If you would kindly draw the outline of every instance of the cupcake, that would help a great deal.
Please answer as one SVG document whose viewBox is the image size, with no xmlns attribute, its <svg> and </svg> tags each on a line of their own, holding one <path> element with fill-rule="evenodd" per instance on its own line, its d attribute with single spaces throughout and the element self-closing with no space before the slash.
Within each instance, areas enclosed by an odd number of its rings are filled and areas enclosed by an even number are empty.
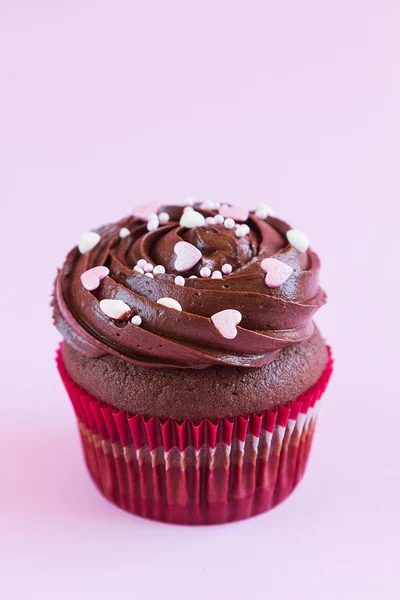
<svg viewBox="0 0 400 600">
<path fill-rule="evenodd" d="M 191 524 L 221 523 L 246 518 L 270 509 L 289 495 L 303 475 L 310 450 L 320 400 L 333 369 L 330 351 L 313 321 L 313 315 L 327 300 L 319 284 L 320 259 L 309 247 L 308 236 L 275 217 L 271 208 L 263 203 L 254 211 L 217 203 L 189 203 L 185 206 L 161 206 L 154 213 L 142 209 L 116 223 L 82 234 L 78 246 L 71 250 L 56 278 L 54 297 L 54 322 L 64 338 L 57 355 L 58 368 L 75 411 L 88 470 L 102 494 L 118 506 L 137 515 L 168 522 Z"/>
</svg>

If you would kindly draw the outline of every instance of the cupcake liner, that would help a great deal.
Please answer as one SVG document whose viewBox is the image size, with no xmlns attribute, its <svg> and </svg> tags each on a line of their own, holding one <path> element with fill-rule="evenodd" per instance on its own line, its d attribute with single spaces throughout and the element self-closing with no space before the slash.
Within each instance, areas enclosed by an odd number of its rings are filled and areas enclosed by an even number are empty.
<svg viewBox="0 0 400 600">
<path fill-rule="evenodd" d="M 333 363 L 331 354 L 323 375 L 313 387 L 297 399 L 271 410 L 228 419 L 192 421 L 162 420 L 120 411 L 88 394 L 71 379 L 66 370 L 59 349 L 57 355 L 57 366 L 73 406 L 77 419 L 87 467 L 95 483 L 104 496 L 121 508 L 140 516 L 172 523 L 189 524 L 212 524 L 234 521 L 252 516 L 273 508 L 288 496 L 303 476 L 310 450 L 318 412 L 319 401 L 328 383 L 332 371 Z"/>
</svg>

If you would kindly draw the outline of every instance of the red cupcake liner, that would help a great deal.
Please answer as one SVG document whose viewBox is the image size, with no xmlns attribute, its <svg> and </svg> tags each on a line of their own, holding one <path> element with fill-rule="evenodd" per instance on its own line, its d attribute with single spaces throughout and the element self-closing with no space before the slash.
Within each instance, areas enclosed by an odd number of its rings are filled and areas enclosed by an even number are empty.
<svg viewBox="0 0 400 600">
<path fill-rule="evenodd" d="M 284 500 L 292 491 L 303 476 L 309 455 L 317 417 L 320 398 L 325 390 L 332 372 L 333 362 L 331 354 L 324 372 L 317 383 L 302 396 L 275 409 L 229 419 L 193 421 L 161 420 L 121 411 L 96 399 L 75 383 L 67 373 L 59 349 L 57 355 L 57 366 L 73 406 L 78 422 L 87 467 L 96 485 L 105 497 L 121 508 L 137 515 L 166 522 L 184 524 L 214 524 L 240 520 L 269 510 Z"/>
</svg>

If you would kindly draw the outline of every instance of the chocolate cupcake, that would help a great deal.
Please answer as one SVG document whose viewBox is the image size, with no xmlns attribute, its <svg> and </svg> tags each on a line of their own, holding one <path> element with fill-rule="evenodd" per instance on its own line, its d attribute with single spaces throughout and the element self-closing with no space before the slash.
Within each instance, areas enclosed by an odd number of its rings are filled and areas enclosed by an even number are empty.
<svg viewBox="0 0 400 600">
<path fill-rule="evenodd" d="M 268 205 L 260 205 L 254 213 L 242 208 L 209 203 L 184 206 L 161 206 L 156 214 L 136 214 L 82 236 L 79 245 L 70 252 L 56 280 L 54 300 L 54 321 L 64 339 L 58 355 L 58 366 L 77 415 L 86 461 L 93 479 L 105 496 L 126 510 L 155 519 L 181 523 L 219 523 L 251 516 L 275 506 L 291 492 L 304 472 L 315 424 L 318 403 L 333 368 L 329 350 L 311 318 L 327 299 L 318 282 L 320 264 L 317 255 L 309 249 L 307 236 L 274 217 Z"/>
</svg>

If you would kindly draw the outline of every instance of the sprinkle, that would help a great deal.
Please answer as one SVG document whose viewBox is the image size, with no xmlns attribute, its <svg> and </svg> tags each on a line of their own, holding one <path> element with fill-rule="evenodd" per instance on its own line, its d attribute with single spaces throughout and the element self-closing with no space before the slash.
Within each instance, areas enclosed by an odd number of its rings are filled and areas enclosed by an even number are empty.
<svg viewBox="0 0 400 600">
<path fill-rule="evenodd" d="M 87 290 L 92 291 L 98 288 L 101 280 L 105 278 L 109 273 L 109 269 L 104 266 L 98 266 L 90 269 L 82 273 L 80 277 L 83 287 Z"/>
<path fill-rule="evenodd" d="M 100 301 L 100 309 L 108 316 L 115 319 L 119 319 L 125 314 L 131 310 L 127 304 L 121 300 L 115 299 L 104 299 Z"/>
<path fill-rule="evenodd" d="M 180 220 L 180 226 L 183 227 L 189 228 L 189 229 L 197 227 L 204 226 L 205 222 L 204 216 L 200 213 L 194 210 L 188 212 L 184 212 Z"/>
<path fill-rule="evenodd" d="M 119 232 L 119 236 L 120 238 L 124 238 L 128 236 L 130 233 L 129 229 L 126 228 L 126 227 L 122 227 Z"/>
<path fill-rule="evenodd" d="M 192 211 L 194 210 L 192 206 L 187 206 L 183 209 L 183 213 L 187 213 Z"/>
<path fill-rule="evenodd" d="M 291 229 L 285 234 L 290 244 L 297 250 L 302 253 L 306 252 L 309 247 L 309 240 L 307 235 L 303 232 L 295 229 Z"/>
<path fill-rule="evenodd" d="M 265 278 L 265 282 L 267 286 L 271 288 L 275 288 L 279 287 L 285 283 L 289 278 L 293 272 L 293 268 L 279 260 L 272 258 L 265 258 L 261 263 L 261 267 L 267 274 Z"/>
<path fill-rule="evenodd" d="M 193 275 L 188 278 L 190 279 L 195 279 L 199 278 L 195 275 Z"/>
<path fill-rule="evenodd" d="M 195 204 L 195 199 L 192 197 L 189 196 L 185 198 L 184 203 L 186 205 L 187 205 L 191 206 Z"/>
<path fill-rule="evenodd" d="M 224 222 L 224 227 L 227 229 L 233 229 L 235 226 L 235 221 L 231 218 L 226 218 Z"/>
<path fill-rule="evenodd" d="M 81 235 L 79 243 L 78 248 L 81 254 L 85 254 L 94 248 L 100 241 L 101 237 L 98 233 L 94 232 L 86 232 Z"/>
<path fill-rule="evenodd" d="M 174 249 L 175 253 L 177 257 L 175 261 L 175 268 L 178 272 L 182 272 L 190 270 L 193 266 L 197 264 L 202 257 L 201 253 L 196 247 L 189 243 L 184 241 L 180 241 L 175 244 Z"/>
<path fill-rule="evenodd" d="M 231 265 L 227 263 L 222 266 L 222 272 L 225 274 L 229 275 L 232 271 L 233 269 Z"/>
<path fill-rule="evenodd" d="M 225 204 L 219 209 L 219 213 L 225 217 L 231 218 L 235 220 L 244 222 L 248 219 L 249 213 L 247 209 L 239 206 L 229 206 Z"/>
<path fill-rule="evenodd" d="M 162 265 L 156 265 L 153 270 L 153 274 L 156 275 L 165 274 L 166 271 L 164 266 Z"/>
<path fill-rule="evenodd" d="M 247 224 L 243 224 L 239 227 L 241 227 L 244 232 L 245 230 L 245 234 L 248 235 L 250 232 L 250 228 Z"/>
<path fill-rule="evenodd" d="M 206 224 L 211 225 L 215 225 L 216 223 L 215 218 L 213 217 L 207 217 L 206 220 Z"/>
<path fill-rule="evenodd" d="M 144 272 L 143 268 L 136 266 L 132 269 L 135 271 L 143 275 L 144 273 Z"/>
<path fill-rule="evenodd" d="M 148 221 L 158 220 L 159 218 L 157 214 L 155 213 L 150 213 L 147 218 Z"/>
<path fill-rule="evenodd" d="M 222 279 L 222 275 L 221 271 L 217 270 L 215 270 L 214 272 L 213 270 L 211 277 L 214 279 Z"/>
<path fill-rule="evenodd" d="M 138 326 L 141 325 L 142 321 L 142 318 L 138 315 L 136 315 L 131 319 L 131 323 Z"/>
<path fill-rule="evenodd" d="M 157 303 L 170 308 L 180 311 L 182 311 L 182 306 L 175 300 L 171 298 L 167 297 L 157 300 Z"/>
<path fill-rule="evenodd" d="M 216 224 L 223 224 L 225 219 L 224 218 L 222 215 L 219 214 L 214 217 L 214 219 Z"/>
<path fill-rule="evenodd" d="M 235 232 L 235 236 L 239 238 L 246 236 L 246 230 L 244 230 L 241 226 L 237 228 Z"/>
<path fill-rule="evenodd" d="M 181 276 L 176 276 L 174 280 L 175 284 L 180 286 L 184 286 L 185 284 L 185 279 Z"/>
<path fill-rule="evenodd" d="M 154 218 L 148 221 L 147 225 L 147 229 L 149 232 L 152 231 L 156 230 L 159 226 L 159 220 L 157 216 L 156 216 L 155 220 Z"/>
<path fill-rule="evenodd" d="M 207 267 L 202 267 L 200 271 L 200 276 L 203 277 L 210 277 L 211 275 L 211 269 Z"/>
<path fill-rule="evenodd" d="M 147 263 L 148 262 L 144 259 L 139 259 L 138 263 L 137 261 L 137 266 L 140 267 L 144 268 Z"/>
<path fill-rule="evenodd" d="M 255 216 L 259 218 L 264 219 L 268 218 L 270 216 L 274 216 L 275 212 L 272 208 L 272 207 L 266 204 L 261 203 L 256 206 L 255 215 Z"/>
<path fill-rule="evenodd" d="M 153 273 L 149 272 L 146 272 L 145 275 L 146 276 L 150 278 L 154 279 L 154 277 Z"/>
<path fill-rule="evenodd" d="M 170 219 L 169 213 L 163 212 L 161 213 L 160 213 L 158 217 L 160 222 L 164 223 L 169 221 Z"/>
<path fill-rule="evenodd" d="M 151 263 L 147 262 L 144 266 L 143 268 L 146 274 L 147 273 L 152 272 L 153 270 L 153 265 Z"/>
<path fill-rule="evenodd" d="M 237 331 L 236 326 L 241 322 L 242 318 L 242 314 L 238 311 L 234 309 L 227 309 L 214 314 L 211 318 L 212 323 L 213 323 L 217 330 L 224 338 L 229 339 L 234 339 L 237 335 Z"/>
<path fill-rule="evenodd" d="M 216 201 L 209 200 L 204 202 L 200 205 L 200 208 L 208 210 L 219 210 L 220 206 L 220 202 Z"/>
</svg>

